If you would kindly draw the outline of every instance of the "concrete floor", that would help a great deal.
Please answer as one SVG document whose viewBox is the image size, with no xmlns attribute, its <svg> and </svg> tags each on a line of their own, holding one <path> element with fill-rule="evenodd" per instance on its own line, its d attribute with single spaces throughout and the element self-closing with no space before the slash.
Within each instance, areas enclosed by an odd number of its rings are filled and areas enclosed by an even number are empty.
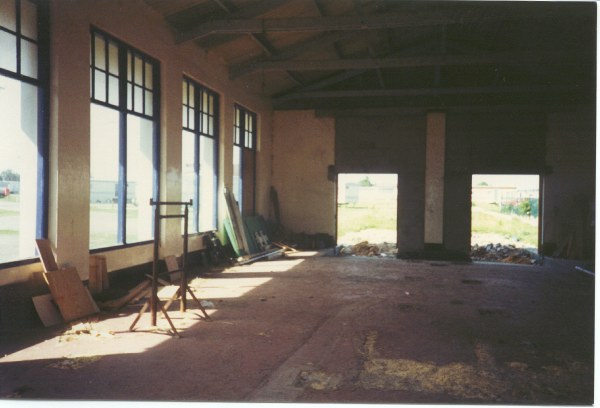
<svg viewBox="0 0 600 408">
<path fill-rule="evenodd" d="M 351 257 L 339 258 L 302 255 L 297 257 L 231 268 L 222 273 L 208 274 L 191 282 L 198 297 L 213 302 L 212 321 L 202 321 L 192 301 L 183 315 L 175 305 L 170 313 L 183 338 L 175 338 L 160 328 L 167 327 L 164 319 L 159 320 L 159 329 L 150 327 L 149 313 L 140 321 L 135 332 L 126 331 L 140 306 L 127 308 L 117 316 L 104 315 L 86 325 L 84 333 L 54 329 L 46 340 L 0 358 L 0 398 L 51 399 L 187 401 L 414 403 L 593 404 L 594 281 L 587 275 L 547 266 L 521 266 L 452 263 Z"/>
</svg>

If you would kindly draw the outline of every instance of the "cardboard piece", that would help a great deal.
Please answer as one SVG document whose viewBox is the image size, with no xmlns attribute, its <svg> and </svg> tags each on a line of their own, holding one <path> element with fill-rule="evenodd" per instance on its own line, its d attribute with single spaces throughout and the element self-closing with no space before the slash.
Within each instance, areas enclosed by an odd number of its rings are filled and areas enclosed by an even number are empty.
<svg viewBox="0 0 600 408">
<path fill-rule="evenodd" d="M 54 302 L 51 294 L 44 294 L 46 295 L 37 296 L 33 297 L 32 300 L 39 317 L 45 327 L 49 327 L 57 325 L 63 323 L 63 319 L 58 308 Z"/>
</svg>

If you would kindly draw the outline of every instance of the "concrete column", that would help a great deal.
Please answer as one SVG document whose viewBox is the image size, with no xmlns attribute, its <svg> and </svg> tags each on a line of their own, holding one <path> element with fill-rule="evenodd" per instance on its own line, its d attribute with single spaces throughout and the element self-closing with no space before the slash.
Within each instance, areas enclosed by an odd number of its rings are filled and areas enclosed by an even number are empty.
<svg viewBox="0 0 600 408">
<path fill-rule="evenodd" d="M 443 244 L 443 225 L 444 191 L 445 145 L 446 113 L 436 112 L 427 113 L 426 122 L 426 154 L 425 177 L 425 206 L 424 229 L 425 244 Z"/>
</svg>

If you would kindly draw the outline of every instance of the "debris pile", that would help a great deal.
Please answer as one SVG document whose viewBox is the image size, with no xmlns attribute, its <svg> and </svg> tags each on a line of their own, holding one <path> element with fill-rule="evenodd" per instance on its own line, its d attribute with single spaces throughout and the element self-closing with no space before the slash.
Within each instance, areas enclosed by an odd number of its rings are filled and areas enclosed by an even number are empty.
<svg viewBox="0 0 600 408">
<path fill-rule="evenodd" d="M 382 243 L 375 243 L 371 244 L 367 241 L 363 241 L 353 245 L 343 245 L 338 248 L 338 254 L 343 256 L 352 255 L 356 256 L 383 257 L 395 257 L 397 253 L 397 248 L 395 244 L 386 242 Z"/>
<path fill-rule="evenodd" d="M 522 264 L 536 264 L 536 257 L 530 252 L 523 248 L 517 248 L 513 245 L 503 245 L 499 243 L 495 244 L 490 243 L 486 245 L 478 245 L 476 244 L 472 246 L 470 255 L 473 260 L 478 261 L 496 262 Z"/>
</svg>

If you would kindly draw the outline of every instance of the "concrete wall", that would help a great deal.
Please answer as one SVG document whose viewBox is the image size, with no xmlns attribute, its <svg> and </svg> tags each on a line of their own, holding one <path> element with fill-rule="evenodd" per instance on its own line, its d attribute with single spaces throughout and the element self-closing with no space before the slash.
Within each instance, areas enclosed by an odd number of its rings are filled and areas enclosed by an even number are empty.
<svg viewBox="0 0 600 408">
<path fill-rule="evenodd" d="M 334 143 L 335 135 L 334 120 L 330 118 L 316 118 L 313 111 L 285 111 L 273 113 L 273 185 L 278 194 L 282 225 L 295 232 L 335 234 L 335 183 L 328 180 L 328 166 L 334 165 Z"/>
<path fill-rule="evenodd" d="M 471 217 L 471 174 L 540 174 L 544 181 L 543 201 L 545 209 L 543 229 L 543 241 L 561 245 L 573 234 L 573 255 L 589 259 L 593 257 L 593 213 L 595 190 L 595 117 L 593 111 L 583 111 L 556 113 L 524 112 L 469 113 L 449 112 L 445 118 L 445 164 L 443 174 L 443 251 L 447 257 L 467 257 L 470 249 Z M 361 111 L 358 115 L 343 114 L 336 118 L 336 170 L 340 173 L 399 173 L 398 222 L 398 246 L 400 256 L 432 256 L 424 246 L 424 221 L 425 205 L 424 174 L 426 151 L 426 115 L 392 115 L 382 112 Z"/>
<path fill-rule="evenodd" d="M 163 200 L 180 200 L 181 188 L 181 81 L 184 74 L 220 94 L 221 107 L 219 166 L 219 216 L 221 225 L 226 212 L 222 191 L 224 186 L 231 187 L 232 169 L 233 104 L 238 103 L 258 114 L 257 192 L 256 196 L 257 212 L 264 215 L 268 212 L 271 169 L 271 103 L 259 96 L 258 84 L 229 80 L 226 67 L 212 55 L 201 52 L 192 44 L 176 45 L 172 33 L 159 16 L 141 0 L 116 1 L 110 0 L 84 0 L 72 1 L 56 0 L 51 2 L 50 176 L 49 238 L 57 250 L 58 263 L 74 265 L 84 280 L 88 275 L 89 239 L 90 151 L 90 60 L 90 27 L 94 26 L 160 61 L 161 103 L 160 129 L 161 141 L 160 195 Z M 116 270 L 148 262 L 152 259 L 152 244 L 105 252 L 109 271 Z M 182 250 L 180 220 L 163 220 L 161 254 L 180 254 Z M 33 272 L 41 270 L 39 263 L 3 270 L 0 279 L 1 284 L 28 280 Z M 190 239 L 190 251 L 202 249 L 202 236 L 195 236 Z"/>
<path fill-rule="evenodd" d="M 590 259 L 594 258 L 594 221 L 596 173 L 595 159 L 596 145 L 595 111 L 591 110 L 581 110 L 573 112 L 554 113 L 548 115 L 547 155 L 546 160 L 549 167 L 549 173 L 543 177 L 544 200 L 543 204 L 544 208 L 543 239 L 544 243 L 560 246 L 566 243 L 572 234 L 572 250 L 571 257 Z"/>
<path fill-rule="evenodd" d="M 398 252 L 400 256 L 411 256 L 415 253 L 422 252 L 424 248 L 425 147 L 426 115 L 406 116 L 340 117 L 336 119 L 335 164 L 337 173 L 391 173 L 398 174 Z"/>
</svg>

